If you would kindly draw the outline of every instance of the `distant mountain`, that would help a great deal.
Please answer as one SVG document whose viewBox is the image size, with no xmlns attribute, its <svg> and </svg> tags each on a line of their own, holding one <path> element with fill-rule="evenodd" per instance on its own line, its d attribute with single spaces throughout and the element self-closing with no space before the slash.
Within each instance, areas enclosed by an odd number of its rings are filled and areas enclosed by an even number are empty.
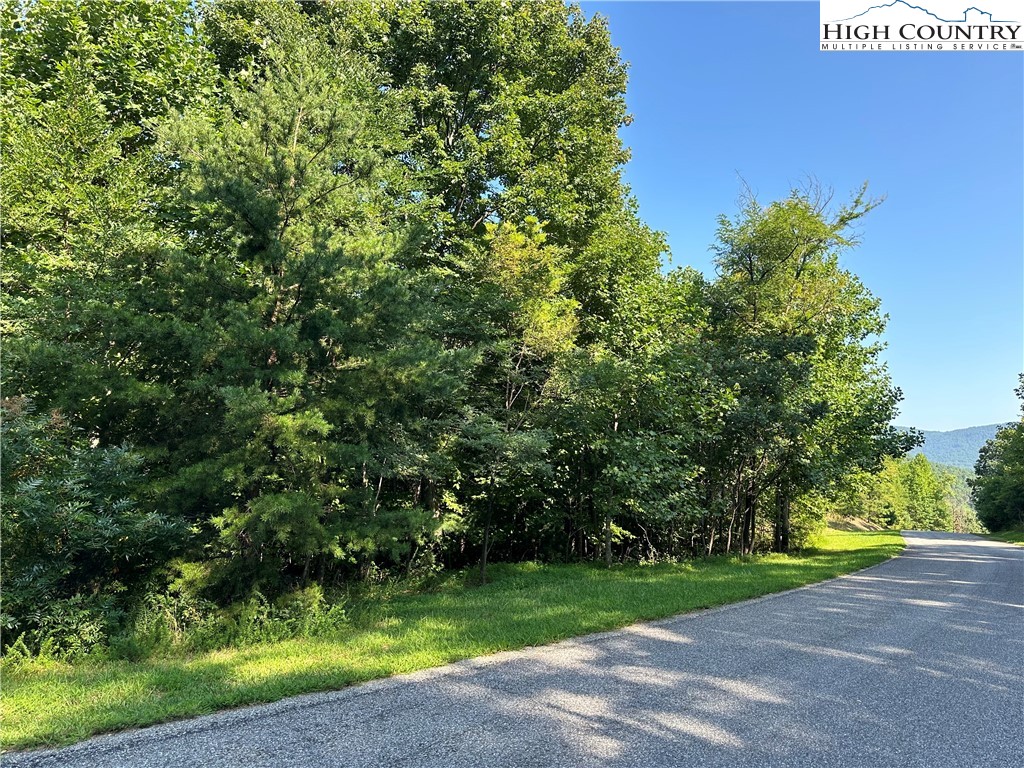
<svg viewBox="0 0 1024 768">
<path fill-rule="evenodd" d="M 930 462 L 959 467 L 973 471 L 980 450 L 987 440 L 991 439 L 1003 424 L 992 424 L 949 431 L 921 431 L 925 438 L 924 444 L 910 453 L 910 457 L 920 452 L 924 454 Z"/>
</svg>

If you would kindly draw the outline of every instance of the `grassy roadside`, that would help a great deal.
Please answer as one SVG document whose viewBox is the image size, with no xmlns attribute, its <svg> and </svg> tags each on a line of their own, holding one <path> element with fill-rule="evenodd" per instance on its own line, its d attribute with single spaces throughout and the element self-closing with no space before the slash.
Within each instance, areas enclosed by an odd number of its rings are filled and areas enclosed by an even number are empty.
<svg viewBox="0 0 1024 768">
<path fill-rule="evenodd" d="M 1024 546 L 1024 529 L 1011 529 L 1003 531 L 988 534 L 988 538 L 994 539 L 1000 541 Z"/>
<path fill-rule="evenodd" d="M 448 663 L 460 659 L 544 643 L 798 587 L 875 564 L 897 554 L 904 544 L 898 532 L 850 532 L 829 530 L 816 547 L 797 556 L 767 555 L 744 559 L 720 557 L 691 563 L 617 567 L 610 570 L 588 565 L 497 565 L 491 573 L 492 583 L 470 589 L 453 580 L 433 593 L 399 596 L 359 613 L 343 633 L 329 638 L 295 640 L 184 657 L 159 658 L 137 662 L 33 662 L 4 671 L 1 706 L 3 749 L 72 743 L 97 733 L 146 725 L 252 703 L 272 701 L 300 693 L 341 688 L 349 684 Z"/>
</svg>

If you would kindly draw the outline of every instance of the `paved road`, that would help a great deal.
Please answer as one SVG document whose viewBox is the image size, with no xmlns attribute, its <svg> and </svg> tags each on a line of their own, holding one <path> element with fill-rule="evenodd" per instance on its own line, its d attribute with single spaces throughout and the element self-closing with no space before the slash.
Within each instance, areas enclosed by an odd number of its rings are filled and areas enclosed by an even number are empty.
<svg viewBox="0 0 1024 768">
<path fill-rule="evenodd" d="M 1024 549 L 964 535 L 912 533 L 903 556 L 861 573 L 812 587 L 724 608 L 519 652 L 507 653 L 347 689 L 97 739 L 57 752 L 4 755 L 3 765 L 103 768 L 107 766 L 382 767 L 495 767 L 672 766 L 945 767 L 1024 766 Z"/>
</svg>

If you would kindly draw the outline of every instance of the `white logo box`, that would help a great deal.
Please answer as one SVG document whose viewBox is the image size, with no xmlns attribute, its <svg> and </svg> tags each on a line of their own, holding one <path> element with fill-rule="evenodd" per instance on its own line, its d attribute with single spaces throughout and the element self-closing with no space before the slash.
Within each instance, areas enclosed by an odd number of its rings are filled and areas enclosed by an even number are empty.
<svg viewBox="0 0 1024 768">
<path fill-rule="evenodd" d="M 947 52 L 1024 51 L 1024 3 L 1017 0 L 870 0 L 820 0 L 819 46 L 821 51 L 934 51 Z"/>
</svg>

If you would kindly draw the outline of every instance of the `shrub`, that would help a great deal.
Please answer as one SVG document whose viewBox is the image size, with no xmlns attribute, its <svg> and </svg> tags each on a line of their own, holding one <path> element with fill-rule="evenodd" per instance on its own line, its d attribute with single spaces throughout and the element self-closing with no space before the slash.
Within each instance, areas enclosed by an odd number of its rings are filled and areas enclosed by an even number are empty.
<svg viewBox="0 0 1024 768">
<path fill-rule="evenodd" d="M 248 599 L 223 609 L 186 591 L 148 595 L 136 613 L 129 632 L 110 640 L 110 655 L 116 658 L 137 659 L 162 653 L 209 651 L 229 647 L 240 647 L 301 637 L 325 636 L 335 633 L 348 623 L 343 600 L 328 601 L 319 586 L 297 590 L 271 601 L 258 592 Z"/>
<path fill-rule="evenodd" d="M 2 487 L 4 511 L 2 518 L 3 621 L 5 644 L 19 637 L 33 650 L 71 656 L 101 645 L 114 632 L 157 568 L 161 567 L 182 539 L 182 526 L 140 502 L 135 490 L 140 487 L 143 470 L 141 456 L 128 447 L 100 447 L 69 426 L 58 411 L 38 416 L 27 399 L 17 398 L 0 402 L 4 456 Z"/>
</svg>

